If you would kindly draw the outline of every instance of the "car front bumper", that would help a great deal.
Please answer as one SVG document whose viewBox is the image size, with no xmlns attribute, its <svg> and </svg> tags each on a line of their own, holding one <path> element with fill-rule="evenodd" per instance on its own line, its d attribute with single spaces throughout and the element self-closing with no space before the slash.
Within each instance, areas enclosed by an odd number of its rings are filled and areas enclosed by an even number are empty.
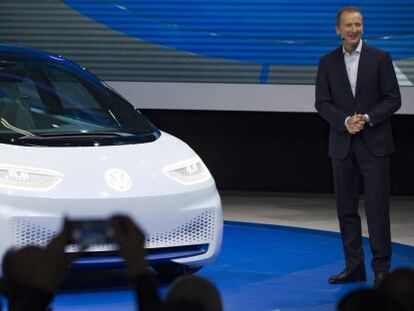
<svg viewBox="0 0 414 311">
<path fill-rule="evenodd" d="M 220 198 L 214 184 L 210 184 L 195 190 L 168 195 L 156 196 L 120 198 L 58 198 L 32 197 L 0 194 L 0 255 L 2 256 L 8 248 L 32 245 L 45 246 L 61 228 L 63 217 L 78 219 L 105 219 L 114 214 L 128 215 L 141 227 L 146 234 L 146 246 L 150 263 L 161 260 L 170 260 L 177 263 L 192 266 L 201 266 L 209 262 L 218 254 L 222 240 L 223 224 Z M 111 262 L 120 261 L 112 255 L 117 246 L 109 245 L 95 245 L 86 250 L 86 253 L 93 253 L 99 256 L 83 257 L 76 262 L 77 266 L 104 266 Z M 67 246 L 67 252 L 74 251 L 75 247 Z"/>
</svg>

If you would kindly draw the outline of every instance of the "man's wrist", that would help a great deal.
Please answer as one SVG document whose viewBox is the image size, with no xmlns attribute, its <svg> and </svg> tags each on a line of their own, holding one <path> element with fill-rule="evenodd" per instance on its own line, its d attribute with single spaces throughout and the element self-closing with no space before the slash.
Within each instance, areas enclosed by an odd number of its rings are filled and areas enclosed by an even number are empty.
<svg viewBox="0 0 414 311">
<path fill-rule="evenodd" d="M 136 260 L 127 262 L 129 276 L 133 278 L 134 277 L 138 275 L 144 274 L 148 272 L 148 265 L 145 259 L 143 258 L 137 258 Z"/>
<path fill-rule="evenodd" d="M 364 121 L 370 125 L 370 126 L 374 126 L 373 125 L 368 114 L 364 114 L 363 117 L 364 117 Z"/>
</svg>

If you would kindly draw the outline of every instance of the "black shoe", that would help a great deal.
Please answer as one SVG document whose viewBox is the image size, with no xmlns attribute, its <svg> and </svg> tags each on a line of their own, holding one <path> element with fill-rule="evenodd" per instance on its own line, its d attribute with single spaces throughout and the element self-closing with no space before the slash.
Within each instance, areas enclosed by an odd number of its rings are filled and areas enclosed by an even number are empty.
<svg viewBox="0 0 414 311">
<path fill-rule="evenodd" d="M 378 288 L 379 287 L 386 276 L 388 274 L 385 272 L 375 272 L 374 275 L 374 288 Z"/>
<path fill-rule="evenodd" d="M 337 275 L 330 276 L 328 280 L 330 284 L 338 284 L 354 282 L 362 281 L 366 281 L 366 274 L 364 265 L 362 265 L 355 268 L 347 268 Z"/>
</svg>

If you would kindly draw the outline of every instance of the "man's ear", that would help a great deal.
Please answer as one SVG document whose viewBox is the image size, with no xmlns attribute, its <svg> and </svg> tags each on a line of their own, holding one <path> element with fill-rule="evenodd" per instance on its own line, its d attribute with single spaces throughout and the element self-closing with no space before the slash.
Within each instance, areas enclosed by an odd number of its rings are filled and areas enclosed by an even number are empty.
<svg viewBox="0 0 414 311">
<path fill-rule="evenodd" d="M 338 26 L 335 27 L 336 31 L 336 34 L 339 35 L 340 35 L 340 31 Z"/>
</svg>

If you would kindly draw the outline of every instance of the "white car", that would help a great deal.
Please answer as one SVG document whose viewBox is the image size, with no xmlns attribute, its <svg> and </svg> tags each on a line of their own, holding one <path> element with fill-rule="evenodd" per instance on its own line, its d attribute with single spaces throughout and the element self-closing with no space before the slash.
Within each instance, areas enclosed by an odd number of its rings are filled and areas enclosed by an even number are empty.
<svg viewBox="0 0 414 311">
<path fill-rule="evenodd" d="M 59 56 L 40 51 L 19 47 L 0 45 L 0 257 L 10 246 L 45 245 L 60 230 L 63 217 L 82 219 L 104 219 L 113 214 L 127 214 L 144 229 L 147 235 L 146 245 L 149 263 L 157 270 L 165 273 L 195 271 L 217 256 L 221 245 L 223 224 L 220 198 L 209 170 L 193 150 L 180 140 L 158 129 L 128 102 L 96 77 L 83 68 Z M 112 267 L 122 264 L 113 244 L 99 244 L 88 248 L 74 266 Z M 77 251 L 76 245 L 68 246 L 67 251 Z"/>
</svg>

